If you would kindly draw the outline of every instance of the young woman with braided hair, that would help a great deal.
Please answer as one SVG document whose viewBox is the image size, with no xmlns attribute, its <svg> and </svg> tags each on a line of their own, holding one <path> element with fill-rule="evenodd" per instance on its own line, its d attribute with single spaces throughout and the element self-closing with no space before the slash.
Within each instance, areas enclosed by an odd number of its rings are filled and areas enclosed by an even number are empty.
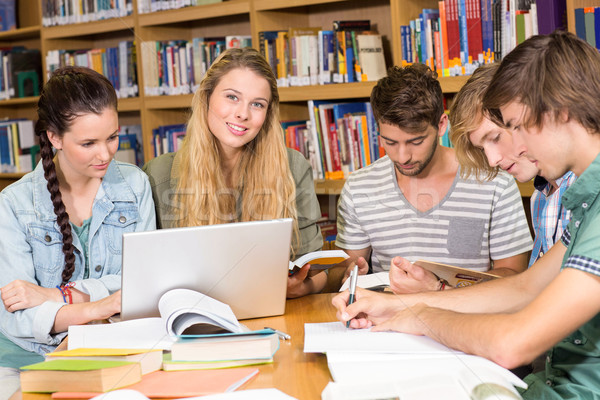
<svg viewBox="0 0 600 400">
<path fill-rule="evenodd" d="M 8 397 L 19 386 L 18 367 L 41 360 L 41 355 L 54 349 L 65 336 L 68 326 L 106 318 L 120 311 L 120 282 L 122 233 L 155 229 L 155 214 L 150 187 L 146 176 L 138 167 L 113 160 L 118 147 L 118 127 L 117 100 L 115 90 L 105 77 L 87 68 L 67 67 L 55 71 L 43 90 L 38 103 L 38 119 L 35 129 L 40 141 L 42 159 L 33 172 L 0 192 L 0 288 L 3 305 L 0 309 L 0 399 Z"/>
</svg>

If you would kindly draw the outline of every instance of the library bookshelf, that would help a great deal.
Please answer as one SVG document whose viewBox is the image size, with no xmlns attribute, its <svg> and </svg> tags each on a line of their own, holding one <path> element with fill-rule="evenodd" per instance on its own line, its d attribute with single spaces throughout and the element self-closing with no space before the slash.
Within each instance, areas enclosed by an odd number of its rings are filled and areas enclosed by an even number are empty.
<svg viewBox="0 0 600 400">
<path fill-rule="evenodd" d="M 121 125 L 142 124 L 144 157 L 146 161 L 153 157 L 152 130 L 161 125 L 184 123 L 188 118 L 192 95 L 150 96 L 144 93 L 144 63 L 139 46 L 141 42 L 157 40 L 191 40 L 195 37 L 214 37 L 230 35 L 250 35 L 256 46 L 260 31 L 286 29 L 293 27 L 318 26 L 330 30 L 333 20 L 370 19 L 373 27 L 382 35 L 385 58 L 388 66 L 401 64 L 401 40 L 399 27 L 417 17 L 423 8 L 437 8 L 438 0 L 286 0 L 228 0 L 217 3 L 142 14 L 138 13 L 137 0 L 133 0 L 133 14 L 129 16 L 84 23 L 47 27 L 41 25 L 41 0 L 18 0 L 19 29 L 0 33 L 0 46 L 20 45 L 41 50 L 43 66 L 46 70 L 45 54 L 50 50 L 65 49 L 80 49 L 115 46 L 121 40 L 135 40 L 137 48 L 136 54 L 139 97 L 119 99 L 119 117 Z M 308 119 L 307 100 L 368 99 L 375 82 L 361 82 L 305 87 L 286 87 L 280 89 L 282 120 Z M 35 118 L 36 97 L 0 101 L 0 118 Z M 338 196 L 344 181 L 317 181 L 315 185 L 318 196 Z M 469 77 L 440 77 L 443 92 L 451 95 L 459 90 Z M 0 181 L 5 183 L 19 178 L 22 174 L 0 174 Z M 576 3 L 580 0 L 569 0 Z"/>
</svg>

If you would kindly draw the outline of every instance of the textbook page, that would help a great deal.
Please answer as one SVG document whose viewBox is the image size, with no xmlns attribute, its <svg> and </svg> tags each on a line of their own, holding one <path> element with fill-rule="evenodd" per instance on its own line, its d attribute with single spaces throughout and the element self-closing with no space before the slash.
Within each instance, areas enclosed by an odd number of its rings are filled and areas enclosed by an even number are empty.
<svg viewBox="0 0 600 400">
<path fill-rule="evenodd" d="M 423 354 L 336 352 L 327 352 L 327 358 L 329 370 L 334 380 L 341 383 L 350 383 L 362 380 L 366 382 L 384 380 L 393 381 L 399 377 L 410 379 L 438 374 L 449 376 L 458 381 L 470 392 L 476 387 L 483 383 L 493 384 L 504 388 L 503 392 L 509 391 L 514 395 L 518 395 L 513 386 L 525 388 L 528 386 L 524 382 L 510 371 L 482 357 L 457 352 L 456 354 Z M 355 365 L 362 365 L 358 370 Z"/>
<path fill-rule="evenodd" d="M 384 286 L 389 288 L 390 284 L 389 273 L 388 271 L 382 271 L 374 274 L 358 275 L 357 286 L 361 288 L 367 289 Z M 349 288 L 349 277 L 343 284 L 339 291 L 341 292 Z"/>
<path fill-rule="evenodd" d="M 414 400 L 435 399 L 454 400 L 471 400 L 458 381 L 444 375 L 429 375 L 407 380 L 403 377 L 399 376 L 393 380 L 372 382 L 367 382 L 359 380 L 351 383 L 347 382 L 340 383 L 336 382 L 329 382 L 323 391 L 321 397 L 322 400 Z"/>
<path fill-rule="evenodd" d="M 451 349 L 427 337 L 395 332 L 372 332 L 368 329 L 356 329 L 346 328 L 342 322 L 331 322 L 329 323 L 305 323 L 305 332 L 304 353 L 326 353 L 334 351 L 357 352 L 374 352 L 432 354 L 445 354 L 462 353 Z"/>
<path fill-rule="evenodd" d="M 75 325 L 70 326 L 68 330 L 68 349 L 85 348 L 117 348 L 140 349 L 158 349 L 169 350 L 176 339 L 167 334 L 165 323 L 163 319 L 157 317 L 132 320 L 109 324 Z"/>
<path fill-rule="evenodd" d="M 200 334 L 223 333 L 229 332 L 236 333 L 240 333 L 244 331 L 243 327 L 239 323 L 232 310 L 228 305 L 203 294 L 189 289 L 174 289 L 167 292 L 160 298 L 158 306 L 160 314 L 166 321 L 166 330 L 170 335 L 175 336 L 185 334 Z M 192 333 L 185 330 L 195 325 L 199 327 L 194 327 Z"/>
</svg>

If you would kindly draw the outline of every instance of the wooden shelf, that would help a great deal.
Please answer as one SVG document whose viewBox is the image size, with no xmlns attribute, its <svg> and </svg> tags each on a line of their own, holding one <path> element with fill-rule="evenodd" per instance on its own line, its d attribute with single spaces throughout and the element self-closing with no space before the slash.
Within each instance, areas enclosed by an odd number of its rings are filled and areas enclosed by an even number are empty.
<svg viewBox="0 0 600 400">
<path fill-rule="evenodd" d="M 141 101 L 139 97 L 135 97 L 131 98 L 122 98 L 118 99 L 118 105 L 117 107 L 119 112 L 138 111 L 140 111 L 142 107 L 141 106 Z"/>
<path fill-rule="evenodd" d="M 0 32 L 0 41 L 13 40 L 17 40 L 35 38 L 40 38 L 41 26 L 36 24 L 36 26 L 32 26 L 13 30 L 5 31 Z"/>
<path fill-rule="evenodd" d="M 150 110 L 165 109 L 190 108 L 193 97 L 192 93 L 187 95 L 167 96 L 153 96 L 145 97 L 144 101 L 145 105 L 145 108 Z"/>
<path fill-rule="evenodd" d="M 156 26 L 169 24 L 188 21 L 224 17 L 233 15 L 246 14 L 250 13 L 250 5 L 248 0 L 233 0 L 219 3 L 169 10 L 151 13 L 139 14 L 138 21 L 140 26 Z"/>
<path fill-rule="evenodd" d="M 260 11 L 274 10 L 297 7 L 316 5 L 320 5 L 330 3 L 342 2 L 347 0 L 254 0 L 254 6 L 255 10 Z"/>
<path fill-rule="evenodd" d="M 43 39 L 76 39 L 77 37 L 95 35 L 124 30 L 133 30 L 134 26 L 134 17 L 131 16 L 114 18 L 90 22 L 74 24 L 54 26 L 42 29 L 42 35 Z"/>
<path fill-rule="evenodd" d="M 12 107 L 20 105 L 36 105 L 39 99 L 39 96 L 34 96 L 32 97 L 14 98 L 0 101 L 0 107 Z"/>
</svg>

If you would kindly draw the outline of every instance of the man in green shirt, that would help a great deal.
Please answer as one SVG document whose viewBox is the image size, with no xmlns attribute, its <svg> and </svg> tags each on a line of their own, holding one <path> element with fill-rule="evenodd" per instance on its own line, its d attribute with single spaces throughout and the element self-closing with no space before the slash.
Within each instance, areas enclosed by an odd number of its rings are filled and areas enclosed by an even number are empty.
<svg viewBox="0 0 600 400">
<path fill-rule="evenodd" d="M 585 42 L 566 32 L 556 32 L 547 36 L 535 36 L 524 42 L 504 58 L 484 98 L 484 107 L 513 133 L 514 146 L 527 148 L 526 155 L 546 176 L 555 179 L 572 170 L 579 178 L 564 194 L 563 203 L 572 213 L 571 221 L 559 242 L 529 269 L 520 274 L 458 290 L 392 297 L 358 290 L 356 302 L 347 307 L 348 292 L 338 295 L 333 301 L 341 321 L 350 320 L 353 328 L 377 325 L 373 330 L 393 330 L 429 336 L 455 349 L 485 357 L 507 368 L 512 368 L 528 363 L 547 350 L 546 369 L 525 379 L 529 386 L 522 394 L 525 399 L 600 399 L 600 95 L 600 53 Z M 410 263 L 402 261 L 401 269 L 410 270 Z"/>
</svg>

